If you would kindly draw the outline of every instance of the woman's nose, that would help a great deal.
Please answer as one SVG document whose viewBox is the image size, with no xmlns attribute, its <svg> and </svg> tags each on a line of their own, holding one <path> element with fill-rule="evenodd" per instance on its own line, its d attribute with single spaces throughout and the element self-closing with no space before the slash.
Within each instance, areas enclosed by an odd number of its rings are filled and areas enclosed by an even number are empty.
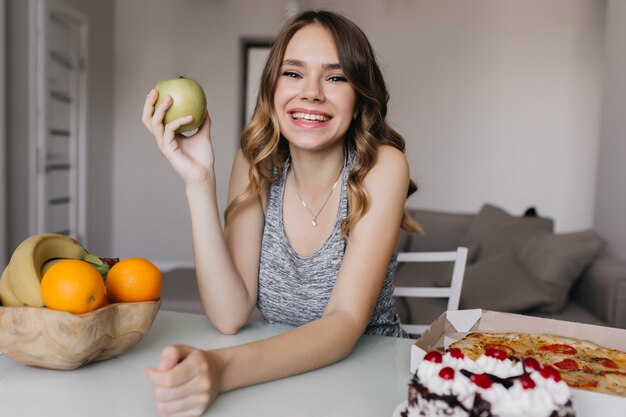
<svg viewBox="0 0 626 417">
<path fill-rule="evenodd" d="M 310 77 L 305 80 L 301 94 L 301 98 L 311 101 L 324 101 L 324 96 L 323 89 L 321 83 L 323 83 L 319 80 Z"/>
</svg>

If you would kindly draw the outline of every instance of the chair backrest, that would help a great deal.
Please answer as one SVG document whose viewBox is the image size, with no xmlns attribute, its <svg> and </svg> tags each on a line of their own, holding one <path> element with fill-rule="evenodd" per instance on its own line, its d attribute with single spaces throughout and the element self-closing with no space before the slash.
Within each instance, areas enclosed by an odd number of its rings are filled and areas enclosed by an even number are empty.
<svg viewBox="0 0 626 417">
<path fill-rule="evenodd" d="M 448 298 L 447 311 L 458 310 L 467 257 L 468 249 L 464 247 L 458 247 L 456 251 L 424 252 L 402 252 L 398 253 L 398 262 L 454 262 L 451 281 L 449 287 L 409 287 L 399 286 L 395 287 L 393 295 L 399 297 L 438 298 Z M 428 324 L 403 324 L 404 330 L 411 335 L 420 335 L 428 326 Z"/>
</svg>

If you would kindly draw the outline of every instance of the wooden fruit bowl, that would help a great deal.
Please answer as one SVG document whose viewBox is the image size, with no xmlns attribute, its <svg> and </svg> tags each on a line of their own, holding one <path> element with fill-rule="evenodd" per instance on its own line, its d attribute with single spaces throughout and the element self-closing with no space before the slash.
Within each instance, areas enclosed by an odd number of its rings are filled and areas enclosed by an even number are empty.
<svg viewBox="0 0 626 417">
<path fill-rule="evenodd" d="M 15 362 L 36 367 L 65 370 L 75 369 L 90 362 L 99 361 L 115 357 L 138 343 L 150 328 L 159 309 L 161 301 L 125 303 L 113 303 L 86 314 L 74 314 L 45 308 L 25 307 L 0 307 L 0 351 Z"/>
</svg>

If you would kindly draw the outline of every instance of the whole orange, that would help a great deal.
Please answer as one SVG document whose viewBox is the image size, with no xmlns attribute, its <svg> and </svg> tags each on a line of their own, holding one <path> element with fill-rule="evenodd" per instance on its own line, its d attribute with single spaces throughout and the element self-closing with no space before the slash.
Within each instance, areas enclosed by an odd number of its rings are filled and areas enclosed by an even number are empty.
<svg viewBox="0 0 626 417">
<path fill-rule="evenodd" d="M 96 268 L 81 260 L 65 259 L 51 266 L 45 273 L 41 281 L 41 293 L 44 304 L 47 308 L 75 313 L 84 313 L 92 311 L 99 307 L 105 297 L 105 285 L 100 274 Z"/>
<path fill-rule="evenodd" d="M 109 299 L 113 302 L 127 302 L 150 301 L 158 300 L 160 295 L 162 280 L 161 272 L 155 265 L 146 259 L 142 258 L 126 258 L 113 265 L 107 274 L 106 283 L 106 292 Z"/>
</svg>

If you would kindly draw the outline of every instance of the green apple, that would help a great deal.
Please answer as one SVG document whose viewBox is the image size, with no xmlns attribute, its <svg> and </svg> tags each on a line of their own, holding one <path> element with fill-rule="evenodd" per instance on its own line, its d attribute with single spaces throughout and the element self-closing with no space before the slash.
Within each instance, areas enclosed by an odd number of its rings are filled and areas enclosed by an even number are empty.
<svg viewBox="0 0 626 417">
<path fill-rule="evenodd" d="M 154 87 L 159 96 L 154 108 L 158 107 L 164 98 L 169 95 L 173 100 L 173 102 L 164 115 L 163 123 L 166 124 L 180 117 L 190 115 L 193 117 L 191 122 L 182 126 L 176 130 L 176 133 L 182 133 L 191 131 L 197 129 L 204 119 L 206 112 L 206 99 L 204 91 L 196 81 L 181 76 L 176 79 L 159 81 Z"/>
</svg>

